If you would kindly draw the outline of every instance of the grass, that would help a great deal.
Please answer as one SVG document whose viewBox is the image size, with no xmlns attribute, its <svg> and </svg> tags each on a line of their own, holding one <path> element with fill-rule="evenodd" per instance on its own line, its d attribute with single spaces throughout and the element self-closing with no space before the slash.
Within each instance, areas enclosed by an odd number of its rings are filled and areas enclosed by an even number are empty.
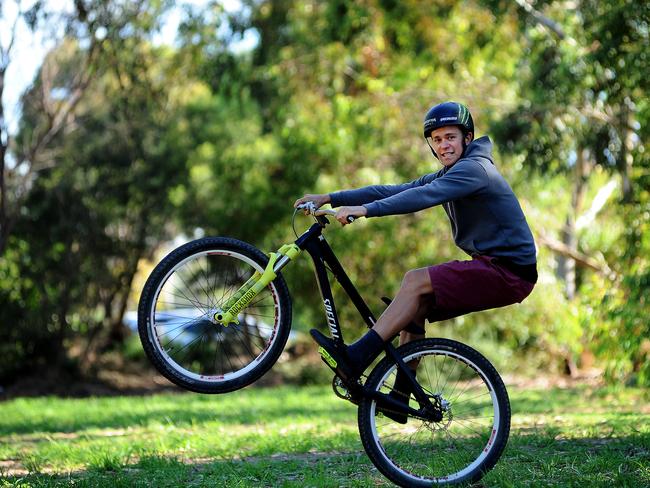
<svg viewBox="0 0 650 488">
<path fill-rule="evenodd" d="M 362 449 L 357 430 L 355 406 L 336 398 L 328 387 L 309 387 L 252 388 L 222 396 L 186 394 L 78 399 L 39 398 L 11 400 L 0 404 L 0 486 L 37 487 L 56 486 L 105 487 L 199 487 L 203 486 L 254 487 L 358 487 L 390 485 L 373 467 Z M 511 389 L 512 429 L 508 448 L 494 470 L 481 481 L 484 487 L 557 486 L 609 487 L 614 486 L 650 486 L 650 392 L 639 389 L 595 389 L 584 386 L 570 389 Z"/>
</svg>

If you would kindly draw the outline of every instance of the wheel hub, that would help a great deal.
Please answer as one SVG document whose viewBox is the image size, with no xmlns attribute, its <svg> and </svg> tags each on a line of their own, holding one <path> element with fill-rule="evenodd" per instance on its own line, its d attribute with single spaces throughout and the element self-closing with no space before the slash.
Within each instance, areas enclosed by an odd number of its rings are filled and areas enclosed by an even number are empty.
<svg viewBox="0 0 650 488">
<path fill-rule="evenodd" d="M 437 423 L 441 423 L 447 416 L 447 426 L 451 419 L 451 404 L 439 394 L 434 394 L 436 395 L 429 396 L 430 402 L 422 409 L 423 415 L 427 420 Z"/>
<path fill-rule="evenodd" d="M 224 327 L 226 327 L 229 325 L 224 323 L 224 316 L 225 312 L 220 308 L 215 308 L 209 312 L 209 315 L 214 325 L 220 325 Z"/>
</svg>

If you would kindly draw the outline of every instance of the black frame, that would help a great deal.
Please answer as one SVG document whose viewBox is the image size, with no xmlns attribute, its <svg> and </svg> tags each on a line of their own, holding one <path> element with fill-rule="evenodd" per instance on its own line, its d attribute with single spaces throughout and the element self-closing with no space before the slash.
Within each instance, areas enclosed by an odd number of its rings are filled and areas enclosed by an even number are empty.
<svg viewBox="0 0 650 488">
<path fill-rule="evenodd" d="M 352 302 L 368 327 L 372 328 L 376 321 L 375 317 L 351 281 L 322 233 L 325 226 L 329 224 L 329 220 L 324 216 L 315 216 L 316 222 L 294 242 L 299 248 L 308 252 L 313 260 L 316 275 L 331 336 L 339 347 L 345 344 L 327 272 L 329 268 Z M 402 371 L 408 376 L 412 384 L 412 390 L 418 402 L 422 408 L 418 411 L 410 407 L 406 411 L 403 404 L 383 393 L 368 391 L 365 387 L 361 392 L 364 396 L 368 396 L 381 401 L 386 405 L 413 415 L 421 417 L 427 415 L 439 420 L 440 410 L 434 406 L 434 412 L 430 410 L 431 403 L 430 398 L 424 391 L 415 378 L 411 370 L 400 357 L 392 343 L 392 339 L 385 342 L 384 349 L 386 353 L 397 366 Z M 359 385 L 346 385 L 352 389 Z"/>
<path fill-rule="evenodd" d="M 372 328 L 376 320 L 369 308 L 354 286 L 331 248 L 322 234 L 323 229 L 329 222 L 325 216 L 315 217 L 319 222 L 314 225 L 294 242 L 299 248 L 308 252 L 313 260 L 316 275 L 330 332 L 337 345 L 341 346 L 345 344 L 342 333 L 327 272 L 328 267 L 352 301 L 368 328 Z"/>
</svg>

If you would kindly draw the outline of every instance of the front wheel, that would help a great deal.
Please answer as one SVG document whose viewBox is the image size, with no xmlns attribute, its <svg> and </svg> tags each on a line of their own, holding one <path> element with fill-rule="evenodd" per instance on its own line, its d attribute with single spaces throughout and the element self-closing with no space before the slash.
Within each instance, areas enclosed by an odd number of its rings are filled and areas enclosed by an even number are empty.
<svg viewBox="0 0 650 488">
<path fill-rule="evenodd" d="M 413 487 L 475 482 L 496 464 L 506 445 L 509 434 L 511 413 L 507 391 L 496 370 L 485 357 L 470 347 L 455 341 L 443 339 L 425 339 L 406 344 L 398 349 L 399 356 L 414 368 L 417 364 L 416 379 L 439 413 L 434 421 L 431 416 L 408 417 L 406 424 L 397 423 L 381 413 L 376 401 L 368 396 L 359 405 L 358 422 L 363 446 L 375 466 L 389 479 L 400 486 Z M 397 366 L 388 358 L 384 358 L 372 371 L 365 385 L 372 391 L 390 393 L 393 389 Z M 417 411 L 420 407 L 412 393 L 408 404 Z"/>
<path fill-rule="evenodd" d="M 201 393 L 224 393 L 244 387 L 258 379 L 276 362 L 286 343 L 291 325 L 291 300 L 284 280 L 280 274 L 250 302 L 238 315 L 238 324 L 221 325 L 214 318 L 215 314 L 224 311 L 223 306 L 256 271 L 263 273 L 269 258 L 256 248 L 235 238 L 209 237 L 187 243 L 173 251 L 157 265 L 144 286 L 138 309 L 138 330 L 145 352 L 156 368 L 172 382 L 186 389 Z"/>
</svg>

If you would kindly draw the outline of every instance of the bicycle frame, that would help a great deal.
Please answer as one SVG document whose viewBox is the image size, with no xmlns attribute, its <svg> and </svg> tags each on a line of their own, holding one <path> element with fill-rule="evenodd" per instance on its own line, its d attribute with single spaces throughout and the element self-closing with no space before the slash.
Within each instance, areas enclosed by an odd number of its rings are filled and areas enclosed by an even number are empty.
<svg viewBox="0 0 650 488">
<path fill-rule="evenodd" d="M 324 215 L 314 217 L 317 221 L 292 244 L 286 244 L 270 255 L 269 263 L 263 273 L 256 272 L 223 307 L 225 311 L 215 314 L 215 320 L 225 327 L 232 322 L 237 323 L 237 314 L 263 289 L 276 277 L 278 272 L 302 251 L 307 251 L 312 258 L 330 333 L 337 345 L 341 346 L 345 344 L 327 272 L 329 268 L 350 299 L 368 327 L 372 328 L 376 321 L 375 317 L 351 281 L 323 235 L 323 228 L 330 223 Z M 386 341 L 384 351 L 411 380 L 414 394 L 421 406 L 430 405 L 428 396 L 417 382 L 411 370 L 398 355 L 391 341 Z M 403 410 L 404 406 L 384 393 L 364 391 L 364 395 L 380 400 L 386 405 Z M 407 406 L 410 415 L 421 416 L 422 412 Z"/>
<path fill-rule="evenodd" d="M 343 335 L 327 273 L 328 266 L 335 278 L 341 285 L 368 327 L 372 327 L 376 320 L 369 308 L 362 298 L 344 270 L 322 233 L 325 223 L 317 222 L 294 243 L 301 249 L 308 252 L 313 260 L 315 272 L 321 295 L 329 329 L 331 335 L 338 345 L 344 345 Z M 318 217 L 324 219 L 326 217 Z"/>
<path fill-rule="evenodd" d="M 278 272 L 299 254 L 303 249 L 309 253 L 314 263 L 317 280 L 321 294 L 330 332 L 339 345 L 344 345 L 342 333 L 327 273 L 326 263 L 351 299 L 369 328 L 374 325 L 375 319 L 372 313 L 348 277 L 334 253 L 322 234 L 323 229 L 330 222 L 323 216 L 316 216 L 316 222 L 292 244 L 285 244 L 274 253 L 270 253 L 270 259 L 263 273 L 255 272 L 251 278 L 242 286 L 215 316 L 215 320 L 223 326 L 227 326 L 231 323 L 237 323 L 237 314 L 251 302 L 257 294 L 276 278 Z"/>
</svg>

